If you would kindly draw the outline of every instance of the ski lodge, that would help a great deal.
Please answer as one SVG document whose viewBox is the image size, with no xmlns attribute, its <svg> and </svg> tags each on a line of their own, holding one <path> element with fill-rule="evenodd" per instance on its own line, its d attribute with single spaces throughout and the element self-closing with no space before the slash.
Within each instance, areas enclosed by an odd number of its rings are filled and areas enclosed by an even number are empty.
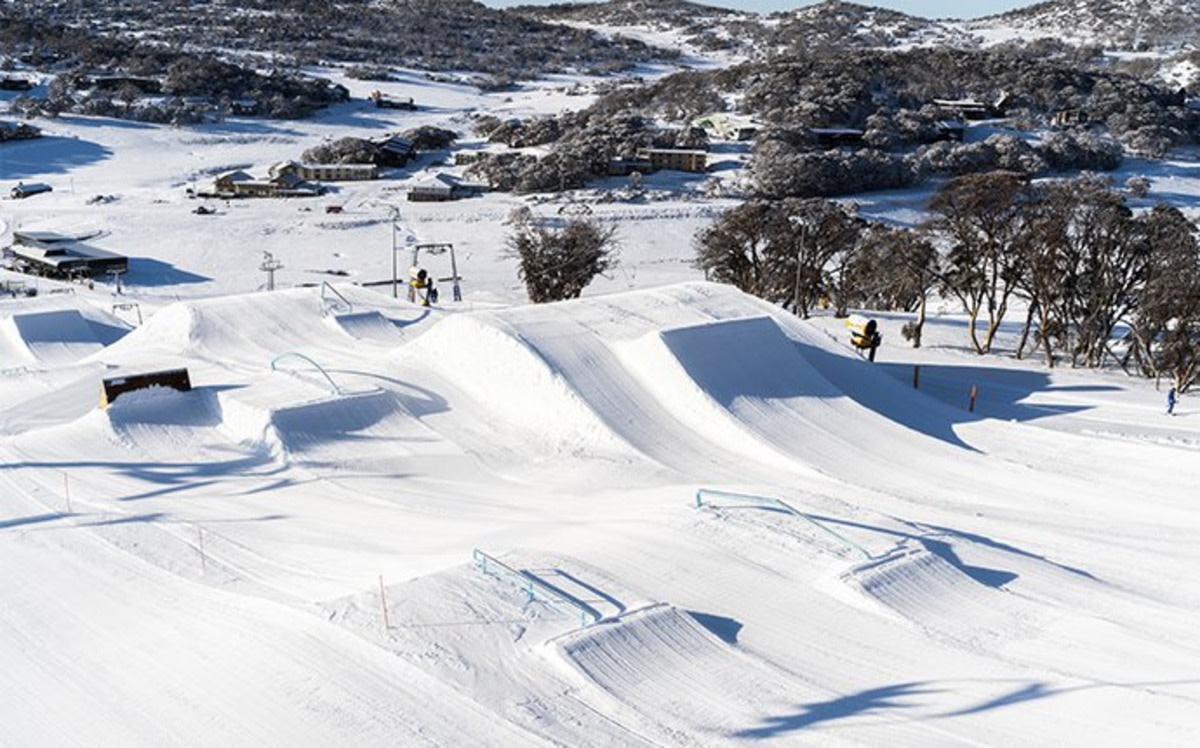
<svg viewBox="0 0 1200 748">
<path fill-rule="evenodd" d="M 14 244 L 7 250 L 15 259 L 15 266 L 19 271 L 40 276 L 66 279 L 83 276 L 88 277 L 127 272 L 128 268 L 128 257 L 86 244 L 76 238 L 48 232 L 14 232 Z"/>
</svg>

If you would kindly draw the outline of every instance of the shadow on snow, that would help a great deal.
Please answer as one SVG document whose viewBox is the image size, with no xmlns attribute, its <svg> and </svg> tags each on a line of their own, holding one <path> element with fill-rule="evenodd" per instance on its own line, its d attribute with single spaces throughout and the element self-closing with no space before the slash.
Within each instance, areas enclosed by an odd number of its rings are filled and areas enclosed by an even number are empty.
<svg viewBox="0 0 1200 748">
<path fill-rule="evenodd" d="M 9 180 L 64 174 L 78 167 L 93 164 L 111 157 L 114 153 L 108 148 L 93 142 L 71 138 L 46 136 L 37 139 L 0 144 L 0 179 Z"/>
</svg>

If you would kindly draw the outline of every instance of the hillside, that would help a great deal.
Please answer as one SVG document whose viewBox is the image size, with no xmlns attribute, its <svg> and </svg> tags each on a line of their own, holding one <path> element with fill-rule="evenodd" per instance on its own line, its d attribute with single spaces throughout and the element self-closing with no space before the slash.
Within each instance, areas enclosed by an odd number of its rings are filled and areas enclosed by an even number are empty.
<svg viewBox="0 0 1200 748">
<path fill-rule="evenodd" d="M 132 39 L 176 49 L 250 57 L 255 64 L 295 66 L 316 64 L 325 61 L 443 70 L 472 71 L 512 81 L 565 70 L 611 72 L 651 59 L 669 57 L 672 53 L 625 38 L 602 38 L 588 31 L 538 22 L 489 8 L 471 0 L 403 0 L 395 2 L 356 1 L 311 3 L 228 0 L 155 6 L 111 0 L 83 3 L 60 0 L 6 0 L 0 18 L 26 20 L 47 28 L 62 24 L 81 33 L 113 39 Z M 37 45 L 36 39 L 10 40 L 8 54 L 17 52 L 16 47 Z M 70 51 L 41 42 L 42 51 L 68 55 Z"/>
<path fill-rule="evenodd" d="M 917 392 L 898 348 L 873 367 L 847 350 L 835 319 L 809 323 L 722 285 L 683 283 L 553 305 L 428 311 L 352 285 L 339 286 L 346 307 L 330 309 L 313 288 L 172 303 L 115 342 L 94 332 L 119 329 L 74 296 L 40 308 L 0 301 L 0 341 L 30 353 L 26 371 L 6 373 L 0 400 L 0 561 L 6 569 L 0 645 L 8 655 L 0 689 L 9 741 L 143 745 L 203 741 L 447 745 L 698 745 L 1008 743 L 1185 742 L 1194 728 L 1198 584 L 1177 570 L 1195 565 L 1195 427 L 1187 417 L 1164 424 L 1154 391 L 1129 380 L 964 366 L 947 342 L 958 324 L 950 316 L 935 324 Z M 130 392 L 97 411 L 98 377 L 186 365 L 195 389 Z M 986 392 L 977 414 L 955 402 L 969 381 Z"/>
<path fill-rule="evenodd" d="M 819 3 L 788 13 L 778 13 L 771 17 L 778 22 L 769 38 L 773 47 L 787 55 L 814 49 L 898 49 L 935 46 L 968 47 L 975 46 L 975 40 L 951 24 L 929 20 L 895 11 L 854 3 L 836 1 Z"/>
<path fill-rule="evenodd" d="M 952 25 L 923 19 L 895 11 L 847 2 L 826 2 L 768 15 L 741 12 L 678 0 L 656 3 L 639 0 L 611 0 L 603 3 L 565 3 L 546 6 L 519 6 L 513 12 L 540 20 L 610 28 L 615 31 L 668 34 L 682 45 L 699 53 L 716 52 L 732 53 L 743 59 L 760 59 L 779 54 L 797 54 L 834 47 L 841 49 L 871 49 L 942 45 L 973 46 L 974 38 Z"/>
<path fill-rule="evenodd" d="M 1097 44 L 1116 50 L 1144 52 L 1151 51 L 1173 51 L 1193 47 L 1200 32 L 1200 4 L 1194 0 L 1051 0 L 965 25 L 969 29 L 1003 25 L 1026 35 L 1058 37 L 1078 43 Z"/>
</svg>

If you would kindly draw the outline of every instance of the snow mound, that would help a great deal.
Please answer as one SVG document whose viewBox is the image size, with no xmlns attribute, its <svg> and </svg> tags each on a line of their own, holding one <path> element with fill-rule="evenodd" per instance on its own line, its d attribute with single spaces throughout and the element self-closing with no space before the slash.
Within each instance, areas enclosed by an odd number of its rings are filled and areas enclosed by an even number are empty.
<svg viewBox="0 0 1200 748">
<path fill-rule="evenodd" d="M 635 452 L 615 435 L 551 362 L 536 352 L 530 343 L 500 318 L 490 315 L 461 314 L 445 318 L 406 348 L 406 356 L 422 362 L 437 372 L 443 381 L 452 383 L 479 405 L 489 421 L 504 424 L 505 433 L 558 454 L 582 454 L 628 460 Z"/>
<path fill-rule="evenodd" d="M 373 306 L 394 306 L 391 301 L 368 290 L 346 288 L 342 295 L 360 311 L 350 314 L 349 327 L 328 322 L 318 290 L 311 288 L 290 289 L 263 293 L 180 302 L 162 308 L 143 326 L 127 337 L 116 350 L 122 354 L 132 352 L 139 356 L 158 354 L 202 356 L 210 360 L 260 367 L 277 356 L 290 351 L 311 351 L 318 347 L 333 355 L 352 355 L 362 339 L 396 333 L 396 342 L 402 341 L 405 333 Z"/>
<path fill-rule="evenodd" d="M 395 422 L 412 421 L 395 394 L 380 390 L 343 394 L 331 394 L 316 385 L 280 374 L 258 378 L 249 387 L 219 392 L 223 426 L 239 440 L 265 443 L 289 453 L 302 453 L 333 441 L 369 434 L 378 438 L 403 435 L 404 428 Z M 402 443 L 392 444 L 392 452 L 400 456 L 404 451 Z"/>
<path fill-rule="evenodd" d="M 1027 628 L 1034 619 L 1029 604 L 1010 594 L 977 581 L 961 568 L 928 548 L 902 545 L 887 556 L 861 564 L 842 576 L 843 581 L 875 603 L 924 629 L 952 639 L 980 644 L 1010 637 Z"/>
<path fill-rule="evenodd" d="M 807 439 L 814 435 L 806 426 L 815 423 L 818 434 L 830 403 L 842 394 L 815 371 L 771 317 L 751 317 L 705 323 L 652 332 L 619 347 L 624 364 L 675 417 L 694 431 L 720 440 L 730 452 L 784 465 L 793 465 L 790 446 L 802 442 L 791 438 L 797 414 L 802 418 Z"/>
<path fill-rule="evenodd" d="M 62 309 L 14 314 L 4 317 L 0 324 L 3 328 L 2 336 L 7 340 L 3 345 L 6 363 L 10 354 L 13 362 L 59 365 L 72 363 L 88 356 L 103 348 L 103 344 L 97 337 L 92 327 L 77 309 Z"/>
<path fill-rule="evenodd" d="M 168 387 L 155 386 L 144 389 L 122 393 L 104 410 L 113 428 L 138 424 L 213 426 L 219 419 L 219 406 L 215 397 L 210 392 L 200 391 L 182 392 Z"/>
<path fill-rule="evenodd" d="M 657 604 L 555 639 L 553 644 L 564 662 L 600 694 L 581 693 L 582 698 L 598 696 L 615 701 L 666 731 L 665 738 L 676 744 L 703 743 L 716 738 L 733 738 L 748 725 L 760 724 L 792 705 L 809 690 L 802 683 L 743 652 L 711 632 L 693 616 L 668 604 Z"/>
</svg>

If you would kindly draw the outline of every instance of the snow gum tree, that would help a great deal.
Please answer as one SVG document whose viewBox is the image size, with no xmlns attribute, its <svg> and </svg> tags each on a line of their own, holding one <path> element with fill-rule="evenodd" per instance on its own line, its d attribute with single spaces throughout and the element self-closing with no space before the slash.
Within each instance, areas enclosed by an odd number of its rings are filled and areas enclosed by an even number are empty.
<svg viewBox="0 0 1200 748">
<path fill-rule="evenodd" d="M 1133 354 L 1143 374 L 1157 378 L 1167 376 L 1180 393 L 1190 390 L 1200 375 L 1200 248 L 1197 241 L 1197 227 L 1175 208 L 1159 205 L 1142 217 L 1142 224 L 1150 249 L 1150 255 L 1145 282 L 1138 295 L 1138 307 L 1132 323 Z"/>
<path fill-rule="evenodd" d="M 749 294 L 777 303 L 787 300 L 787 263 L 783 258 L 789 253 L 789 227 L 779 202 L 761 201 L 748 202 L 727 211 L 713 224 L 699 233 L 695 239 L 697 267 L 704 271 L 707 279 L 732 285 Z"/>
<path fill-rule="evenodd" d="M 845 267 L 860 241 L 863 225 L 851 212 L 836 203 L 821 199 L 753 200 L 731 209 L 696 237 L 697 264 L 711 280 L 728 283 L 746 292 L 793 310 L 802 317 L 807 317 L 821 296 L 832 291 L 831 284 L 843 290 L 834 303 L 848 297 L 848 274 L 836 270 Z"/>
<path fill-rule="evenodd" d="M 876 224 L 867 229 L 860 248 L 850 265 L 851 285 L 855 295 L 850 303 L 863 308 L 917 312 L 916 319 L 906 324 L 901 333 L 916 349 L 921 346 L 923 327 L 925 323 L 928 293 L 936 286 L 939 255 L 927 236 L 918 231 Z"/>
<path fill-rule="evenodd" d="M 1047 365 L 1053 367 L 1056 362 L 1054 351 L 1057 340 L 1061 345 L 1065 333 L 1064 282 L 1074 274 L 1070 236 L 1075 199 L 1071 183 L 1056 183 L 1037 189 L 1037 198 L 1029 203 L 1026 223 L 1027 237 L 1019 246 L 1023 256 L 1019 291 L 1028 301 L 1027 314 L 1016 352 L 1017 359 L 1022 358 L 1035 321 L 1037 325 L 1035 344 L 1043 351 Z"/>
<path fill-rule="evenodd" d="M 1109 341 L 1117 324 L 1133 310 L 1138 288 L 1145 279 L 1150 248 L 1141 222 L 1136 220 L 1122 197 L 1111 189 L 1108 180 L 1091 178 L 1075 180 L 1067 186 L 1060 202 L 1068 223 L 1061 238 L 1064 255 L 1062 261 L 1060 321 L 1064 328 L 1073 365 L 1099 366 L 1107 353 Z"/>
<path fill-rule="evenodd" d="M 548 225 L 526 211 L 515 217 L 508 239 L 506 256 L 518 259 L 518 276 L 525 284 L 530 300 L 535 304 L 577 298 L 594 278 L 616 265 L 616 226 L 604 226 L 590 218 L 571 218 L 558 227 Z"/>
<path fill-rule="evenodd" d="M 929 230 L 942 239 L 949 247 L 939 280 L 942 291 L 958 299 L 968 316 L 968 332 L 973 349 L 981 355 L 990 351 L 1022 272 L 1020 244 L 1023 240 L 1027 215 L 1026 206 L 1031 194 L 1028 178 L 1016 173 L 999 171 L 960 177 L 948 183 L 931 201 L 929 208 L 933 216 L 928 224 Z M 986 320 L 986 326 L 981 339 L 978 327 L 982 315 Z"/>
</svg>

